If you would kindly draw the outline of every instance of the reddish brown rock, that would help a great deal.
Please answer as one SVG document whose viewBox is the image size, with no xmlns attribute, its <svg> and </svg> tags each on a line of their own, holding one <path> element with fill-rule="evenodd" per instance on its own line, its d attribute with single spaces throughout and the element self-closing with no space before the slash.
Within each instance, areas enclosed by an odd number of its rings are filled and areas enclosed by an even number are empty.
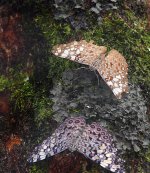
<svg viewBox="0 0 150 173">
<path fill-rule="evenodd" d="M 80 172 L 78 171 L 82 170 L 82 168 L 86 167 L 87 163 L 87 159 L 81 154 L 77 152 L 73 152 L 71 153 L 66 151 L 64 152 L 54 156 L 51 160 L 49 165 L 49 169 L 48 173 L 75 173 Z"/>
<path fill-rule="evenodd" d="M 19 136 L 12 134 L 8 140 L 6 142 L 6 146 L 5 146 L 7 151 L 10 152 L 13 150 L 15 145 L 20 145 L 22 141 L 22 140 Z"/>
<path fill-rule="evenodd" d="M 0 93 L 0 113 L 3 114 L 8 114 L 9 112 L 10 107 L 9 106 L 9 100 L 8 96 Z"/>
<path fill-rule="evenodd" d="M 2 56 L 0 56 L 0 60 L 1 59 L 6 62 L 9 63 L 13 62 L 16 58 L 21 50 L 23 46 L 23 39 L 21 33 L 22 33 L 21 22 L 21 15 L 18 13 L 13 11 L 9 6 L 5 5 L 0 7 L 0 52 Z"/>
</svg>

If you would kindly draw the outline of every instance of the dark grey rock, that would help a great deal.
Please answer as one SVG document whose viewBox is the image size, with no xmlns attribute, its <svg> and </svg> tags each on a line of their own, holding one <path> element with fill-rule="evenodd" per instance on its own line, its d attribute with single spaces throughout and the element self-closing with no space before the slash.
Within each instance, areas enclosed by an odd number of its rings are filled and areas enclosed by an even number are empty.
<svg viewBox="0 0 150 173">
<path fill-rule="evenodd" d="M 148 118 L 146 114 L 147 109 L 145 104 L 145 100 L 142 95 L 139 87 L 129 84 L 129 93 L 124 96 L 121 100 L 117 100 L 110 89 L 103 80 L 100 76 L 98 77 L 95 72 L 90 70 L 91 69 L 81 68 L 83 69 L 65 71 L 62 76 L 62 83 L 56 83 L 52 91 L 51 90 L 52 97 L 50 98 L 54 101 L 53 109 L 54 113 L 53 118 L 60 124 L 65 118 L 70 117 L 79 116 L 83 116 L 90 122 L 94 121 L 98 121 L 102 123 L 105 127 L 109 128 L 116 137 L 118 147 L 124 150 L 128 149 L 129 150 L 139 151 L 144 148 L 147 148 L 150 143 L 150 124 Z"/>
</svg>

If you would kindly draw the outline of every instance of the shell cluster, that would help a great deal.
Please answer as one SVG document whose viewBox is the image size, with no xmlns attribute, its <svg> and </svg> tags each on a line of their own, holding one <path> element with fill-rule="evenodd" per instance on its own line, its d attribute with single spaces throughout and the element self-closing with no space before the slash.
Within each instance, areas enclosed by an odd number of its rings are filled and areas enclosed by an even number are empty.
<svg viewBox="0 0 150 173">
<path fill-rule="evenodd" d="M 82 41 L 74 41 L 70 43 L 65 44 L 61 44 L 53 47 L 52 53 L 57 56 L 64 58 L 83 64 L 88 65 L 94 69 L 96 69 L 103 79 L 111 89 L 115 96 L 119 99 L 121 98 L 123 93 L 127 93 L 128 91 L 128 77 L 127 79 L 128 71 L 128 64 L 127 64 L 125 59 L 118 51 L 113 49 L 109 52 L 107 52 L 107 48 L 104 46 L 98 46 L 94 44 L 92 43 L 94 42 L 87 42 L 84 40 L 80 40 Z"/>
</svg>

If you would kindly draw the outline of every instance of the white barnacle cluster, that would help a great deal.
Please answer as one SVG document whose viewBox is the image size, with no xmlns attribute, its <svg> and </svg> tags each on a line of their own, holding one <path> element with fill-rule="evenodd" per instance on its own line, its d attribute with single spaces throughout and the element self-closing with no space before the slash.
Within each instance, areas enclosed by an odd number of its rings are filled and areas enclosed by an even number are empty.
<svg viewBox="0 0 150 173">
<path fill-rule="evenodd" d="M 61 44 L 53 47 L 52 53 L 57 56 L 64 58 L 69 59 L 76 62 L 87 65 L 96 69 L 103 79 L 111 89 L 115 96 L 120 99 L 121 98 L 123 93 L 127 93 L 128 91 L 128 77 L 127 79 L 128 71 L 128 66 L 125 59 L 118 51 L 114 49 L 107 53 L 107 48 L 104 46 L 98 46 L 94 44 L 92 43 L 94 42 L 87 42 L 84 40 L 80 40 L 82 41 L 74 41 L 70 43 L 65 44 Z"/>
</svg>

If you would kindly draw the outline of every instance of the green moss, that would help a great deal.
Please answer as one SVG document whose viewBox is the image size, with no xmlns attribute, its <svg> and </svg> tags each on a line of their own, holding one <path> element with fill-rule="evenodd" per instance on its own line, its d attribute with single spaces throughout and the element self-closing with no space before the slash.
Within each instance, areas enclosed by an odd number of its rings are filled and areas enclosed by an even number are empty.
<svg viewBox="0 0 150 173">
<path fill-rule="evenodd" d="M 80 31 L 82 30 L 74 31 L 70 26 L 70 25 L 54 21 L 51 15 L 47 12 L 35 18 L 35 22 L 41 29 L 47 40 L 49 44 L 49 53 L 53 46 L 59 44 L 68 42 L 71 40 L 77 40 L 80 34 L 82 39 L 89 41 L 93 39 L 96 44 L 101 45 L 107 46 L 109 50 L 111 49 L 115 49 L 122 53 L 127 60 L 129 67 L 129 76 L 130 80 L 134 83 L 142 84 L 148 87 L 150 87 L 150 42 L 150 33 L 145 30 L 146 22 L 146 18 L 142 17 L 140 18 L 136 16 L 132 10 L 128 9 L 126 10 L 122 9 L 124 14 L 116 12 L 111 13 L 104 18 L 103 19 L 102 25 L 98 26 L 99 25 L 94 25 L 86 31 Z M 60 79 L 62 72 L 69 68 L 78 67 L 75 64 L 65 59 L 62 59 L 54 56 L 50 53 L 49 59 L 49 71 L 48 78 L 56 79 Z M 37 105 L 39 105 L 37 110 L 39 115 L 37 119 L 41 120 L 47 116 L 52 116 L 52 110 L 46 115 L 47 106 L 46 99 L 43 98 L 43 100 L 40 100 Z M 150 161 L 150 156 L 149 151 L 145 156 L 148 161 Z M 75 109 L 71 109 L 70 112 L 79 112 Z M 139 173 L 142 169 L 139 165 Z M 94 167 L 91 171 L 95 171 Z"/>
<path fill-rule="evenodd" d="M 74 37 L 77 33 L 73 31 L 72 30 L 70 26 L 70 25 L 67 24 L 54 21 L 53 17 L 50 15 L 49 11 L 46 10 L 42 15 L 38 15 L 34 20 L 36 24 L 42 31 L 45 37 L 48 42 L 49 46 L 49 61 L 47 62 L 49 66 L 49 72 L 47 77 L 53 79 L 53 80 L 58 79 L 60 79 L 61 75 L 63 71 L 70 68 L 77 67 L 78 65 L 68 60 L 57 57 L 52 55 L 51 50 L 53 46 L 59 44 L 63 43 L 68 42 L 70 38 Z"/>
<path fill-rule="evenodd" d="M 34 106 L 36 116 L 35 119 L 37 123 L 37 124 L 41 123 L 41 121 L 45 120 L 47 118 L 51 117 L 53 113 L 52 107 L 53 103 L 50 98 L 47 98 L 43 96 L 42 98 L 35 99 Z"/>
<path fill-rule="evenodd" d="M 150 165 L 150 145 L 149 148 L 145 155 L 144 156 L 144 163 L 148 165 Z M 143 166 L 141 169 L 141 172 L 139 173 L 145 172 L 143 170 Z"/>
<path fill-rule="evenodd" d="M 47 170 L 43 168 L 39 167 L 41 166 L 34 165 L 32 166 L 31 167 L 29 171 L 29 173 L 47 173 Z"/>
<path fill-rule="evenodd" d="M 149 57 L 150 51 L 150 33 L 148 33 L 145 29 L 146 23 L 146 19 L 142 19 L 136 18 L 136 17 L 133 12 L 129 11 L 125 11 L 126 14 L 125 14 L 123 18 L 122 16 L 116 13 L 117 14 L 110 13 L 110 15 L 104 18 L 101 26 L 95 26 L 95 28 L 94 29 L 87 32 L 84 32 L 84 38 L 87 40 L 94 40 L 97 44 L 102 45 L 104 45 L 108 47 L 108 49 L 115 49 L 122 53 L 126 58 L 128 62 L 129 66 L 129 79 L 130 77 L 133 82 L 139 83 L 143 83 L 143 81 L 145 85 L 150 86 L 150 55 Z"/>
<path fill-rule="evenodd" d="M 88 40 L 94 40 L 97 44 L 106 46 L 110 49 L 116 49 L 123 54 L 126 58 L 128 62 L 129 66 L 129 76 L 133 82 L 140 83 L 144 83 L 149 86 L 150 82 L 150 55 L 149 57 L 150 51 L 150 35 L 149 33 L 145 31 L 146 19 L 142 19 L 136 18 L 136 16 L 130 11 L 125 11 L 126 13 L 125 18 L 117 14 L 113 14 L 111 13 L 110 15 L 103 19 L 103 23 L 100 27 L 96 26 L 94 29 L 84 33 L 84 38 Z"/>
<path fill-rule="evenodd" d="M 0 92 L 2 92 L 6 89 L 6 85 L 7 86 L 9 82 L 8 78 L 3 75 L 1 75 L 0 78 Z"/>
<path fill-rule="evenodd" d="M 0 90 L 3 91 L 8 91 L 6 92 L 10 93 L 10 100 L 12 103 L 14 110 L 19 109 L 21 111 L 28 109 L 32 105 L 32 101 L 34 96 L 34 93 L 32 85 L 29 80 L 29 77 L 27 73 L 16 71 L 13 69 L 9 69 L 9 73 L 8 71 L 7 76 L 1 76 L 0 79 L 1 83 L 0 84 Z"/>
<path fill-rule="evenodd" d="M 146 160 L 149 162 L 150 162 L 150 146 L 149 149 L 145 155 Z"/>
<path fill-rule="evenodd" d="M 48 9 L 43 9 L 40 14 L 35 17 L 34 20 L 35 24 L 40 28 L 48 43 L 49 56 L 47 64 L 49 68 L 48 73 L 46 77 L 49 81 L 57 80 L 61 80 L 61 76 L 63 71 L 70 68 L 76 68 L 80 66 L 79 64 L 52 55 L 51 51 L 53 46 L 59 44 L 68 42 L 71 40 L 78 40 L 79 37 L 88 41 L 93 40 L 96 44 L 101 45 L 107 46 L 109 50 L 114 48 L 124 55 L 129 65 L 129 76 L 130 80 L 134 83 L 142 84 L 148 87 L 150 87 L 150 51 L 150 33 L 145 30 L 146 22 L 146 18 L 142 17 L 140 18 L 136 16 L 132 10 L 128 9 L 121 9 L 124 14 L 118 12 L 111 12 L 110 14 L 103 18 L 103 22 L 100 26 L 95 24 L 89 29 L 86 31 L 80 30 L 76 31 L 71 28 L 69 24 L 60 22 L 54 20 Z M 44 92 L 46 91 L 45 85 L 48 85 L 44 82 L 42 82 L 42 89 L 38 88 L 38 92 L 34 98 L 34 105 L 36 112 L 36 118 L 37 122 L 43 121 L 46 117 L 50 117 L 53 113 L 52 108 L 52 103 L 49 99 Z M 69 111 L 77 112 L 78 110 L 73 109 Z"/>
<path fill-rule="evenodd" d="M 138 158 L 138 173 L 143 173 L 147 172 L 149 170 L 150 158 L 150 145 L 149 148 L 147 151 L 146 153 L 146 151 L 140 152 L 136 159 Z M 145 171 L 146 169 L 147 171 Z"/>
<path fill-rule="evenodd" d="M 37 16 L 34 20 L 36 24 L 42 31 L 45 37 L 49 43 L 51 47 L 57 44 L 60 44 L 64 42 L 64 43 L 72 37 L 78 33 L 75 31 L 73 32 L 69 24 L 65 23 L 57 22 L 53 19 L 53 17 L 50 13 L 49 11 L 45 10 L 45 12 L 40 15 Z"/>
<path fill-rule="evenodd" d="M 54 80 L 61 80 L 62 73 L 66 70 L 72 68 L 77 67 L 80 65 L 78 64 L 65 59 L 62 59 L 58 57 L 51 56 L 50 58 L 49 56 L 49 67 L 50 67 L 49 69 L 48 78 L 50 78 Z"/>
<path fill-rule="evenodd" d="M 87 31 L 79 30 L 75 31 L 67 24 L 54 21 L 51 15 L 47 12 L 43 13 L 43 15 L 35 17 L 36 24 L 42 29 L 42 31 L 49 43 L 50 47 L 49 51 L 51 52 L 51 48 L 55 45 L 67 42 L 70 40 L 74 40 L 78 39 L 80 34 L 82 39 L 86 39 L 87 41 L 94 40 L 96 44 L 106 46 L 110 49 L 116 49 L 123 54 L 126 58 L 128 62 L 129 66 L 129 78 L 134 82 L 139 83 L 143 83 L 148 86 L 150 85 L 150 62 L 149 64 L 150 58 L 150 34 L 145 30 L 146 22 L 146 18 L 138 18 L 132 10 L 128 9 L 123 11 L 125 15 L 119 15 L 118 10 L 116 13 L 112 12 L 107 16 L 103 20 L 103 22 L 101 26 L 95 25 Z M 50 71 L 49 69 L 49 77 L 60 78 L 60 74 L 66 69 L 76 67 L 75 63 L 50 55 L 49 60 Z"/>
</svg>

